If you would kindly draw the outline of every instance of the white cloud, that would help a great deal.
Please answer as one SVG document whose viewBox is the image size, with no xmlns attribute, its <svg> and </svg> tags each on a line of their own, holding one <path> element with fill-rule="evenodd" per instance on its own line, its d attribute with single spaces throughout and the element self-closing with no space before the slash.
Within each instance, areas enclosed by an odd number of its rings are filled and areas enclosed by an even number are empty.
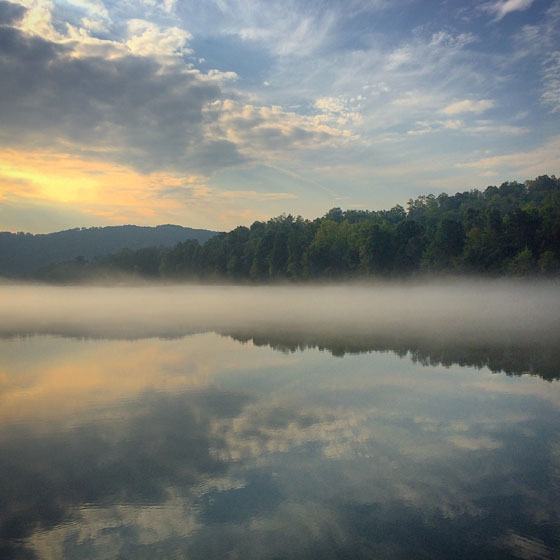
<svg viewBox="0 0 560 560">
<path fill-rule="evenodd" d="M 151 22 L 140 19 L 132 19 L 127 22 L 128 37 L 126 44 L 131 53 L 140 56 L 161 56 L 165 57 L 170 56 L 182 55 L 193 52 L 186 47 L 187 43 L 192 37 L 190 33 L 183 29 L 176 27 L 161 28 Z"/>
<path fill-rule="evenodd" d="M 355 114 L 359 114 L 359 119 L 352 121 L 352 126 L 363 141 L 378 142 L 381 136 L 386 137 L 388 133 L 401 134 L 412 127 L 416 121 L 430 119 L 453 99 L 462 100 L 467 89 L 478 97 L 482 97 L 474 87 L 485 86 L 485 77 L 481 71 L 481 62 L 487 62 L 484 53 L 471 54 L 469 46 L 477 39 L 469 33 L 454 34 L 444 31 L 434 33 L 417 30 L 417 32 L 389 48 L 374 35 L 364 49 L 329 52 L 328 56 L 314 55 L 313 61 L 303 60 L 281 62 L 275 67 L 274 87 L 263 95 L 280 100 L 293 98 L 300 106 L 307 107 L 309 103 L 326 115 L 340 114 L 346 100 L 363 96 L 358 105 L 349 109 Z"/>
<path fill-rule="evenodd" d="M 487 99 L 478 100 L 464 99 L 450 104 L 443 108 L 442 112 L 447 115 L 454 115 L 468 113 L 474 113 L 476 114 L 481 113 L 495 106 L 494 101 Z"/>
<path fill-rule="evenodd" d="M 510 13 L 517 11 L 523 11 L 529 9 L 535 0 L 498 0 L 498 1 L 486 3 L 483 7 L 484 11 L 495 15 L 495 19 L 498 21 L 500 20 Z"/>
<path fill-rule="evenodd" d="M 449 119 L 447 120 L 423 121 L 416 122 L 414 128 L 407 131 L 407 135 L 412 136 L 421 136 L 427 134 L 449 130 L 460 130 L 464 128 L 464 123 L 462 120 L 454 119 Z"/>
<path fill-rule="evenodd" d="M 470 32 L 453 35 L 445 31 L 440 31 L 433 34 L 430 42 L 430 46 L 440 46 L 450 48 L 461 48 L 476 41 L 476 37 Z"/>
<path fill-rule="evenodd" d="M 230 71 L 222 71 L 215 69 L 210 69 L 206 75 L 201 74 L 201 78 L 211 81 L 222 84 L 226 82 L 234 81 L 238 79 L 238 75 L 234 72 Z"/>
<path fill-rule="evenodd" d="M 100 19 L 93 18 L 87 17 L 83 17 L 81 20 L 81 26 L 89 32 L 94 33 L 101 33 L 107 31 L 107 26 L 105 21 Z"/>
<path fill-rule="evenodd" d="M 211 122 L 207 130 L 207 137 L 213 140 L 224 140 L 237 146 L 245 156 L 263 161 L 272 158 L 293 157 L 294 153 L 304 150 L 308 151 L 340 146 L 352 140 L 356 140 L 356 136 L 345 126 L 348 119 L 337 114 L 333 116 L 328 114 L 304 115 L 289 111 L 279 106 L 259 106 L 240 103 L 230 99 L 214 101 L 206 110 Z"/>
<path fill-rule="evenodd" d="M 541 88 L 541 102 L 553 112 L 560 112 L 560 51 L 558 43 L 560 20 L 560 0 L 552 3 L 541 22 L 533 25 L 524 25 L 515 37 L 515 50 L 513 54 L 513 61 L 529 59 L 535 67 L 540 68 Z"/>
<path fill-rule="evenodd" d="M 560 50 L 557 50 L 549 55 L 543 65 L 543 90 L 541 98 L 544 104 L 550 107 L 552 112 L 560 112 Z"/>
<path fill-rule="evenodd" d="M 175 8 L 176 0 L 143 0 L 144 5 L 150 8 L 158 8 L 162 9 L 165 13 L 172 13 Z"/>
<path fill-rule="evenodd" d="M 274 2 L 270 0 L 254 0 L 250 2 L 243 0 L 231 0 L 227 1 L 217 0 L 214 7 L 213 16 L 214 33 L 219 32 L 229 35 L 235 35 L 245 41 L 260 43 L 262 48 L 279 56 L 306 56 L 313 53 L 326 43 L 338 21 L 341 13 L 337 10 L 322 8 L 302 10 L 298 0 L 286 0 L 282 2 Z"/>
<path fill-rule="evenodd" d="M 364 98 L 361 94 L 352 98 L 346 98 L 342 96 L 336 97 L 321 97 L 315 100 L 314 107 L 320 112 L 313 118 L 318 122 L 341 129 L 348 126 L 358 125 L 362 122 L 361 105 Z"/>
<path fill-rule="evenodd" d="M 399 108 L 399 110 L 406 109 L 431 109 L 435 107 L 437 103 L 437 99 L 432 94 L 415 91 L 407 91 L 392 101 L 393 105 Z"/>
<path fill-rule="evenodd" d="M 386 69 L 389 70 L 393 70 L 408 63 L 413 59 L 413 55 L 409 46 L 405 46 L 395 50 L 389 54 L 387 58 Z"/>
<path fill-rule="evenodd" d="M 211 16 L 212 34 L 235 35 L 248 42 L 258 42 L 262 48 L 280 57 L 304 57 L 315 54 L 335 37 L 341 22 L 350 17 L 358 17 L 383 10 L 393 3 L 386 0 L 347 0 L 343 2 L 305 2 L 299 0 L 208 0 L 202 3 L 198 0 L 189 0 L 199 9 L 198 4 L 205 6 Z"/>
<path fill-rule="evenodd" d="M 345 105 L 343 101 L 339 98 L 333 97 L 320 97 L 315 101 L 314 106 L 319 110 L 328 113 L 342 113 L 345 109 Z"/>
<path fill-rule="evenodd" d="M 472 123 L 468 124 L 459 119 L 447 119 L 443 120 L 417 121 L 414 128 L 407 131 L 407 135 L 412 136 L 419 136 L 431 133 L 450 131 L 459 131 L 463 133 L 505 136 L 517 136 L 527 133 L 529 129 L 519 126 L 496 123 L 490 120 L 477 120 Z"/>
</svg>

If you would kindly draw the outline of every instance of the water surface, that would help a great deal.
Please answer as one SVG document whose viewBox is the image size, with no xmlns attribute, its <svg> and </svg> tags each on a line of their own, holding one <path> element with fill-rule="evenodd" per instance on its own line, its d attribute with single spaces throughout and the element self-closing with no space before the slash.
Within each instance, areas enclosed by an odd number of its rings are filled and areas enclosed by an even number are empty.
<svg viewBox="0 0 560 560">
<path fill-rule="evenodd" d="M 533 293 L 525 285 L 504 289 L 490 302 L 462 289 L 465 302 L 439 287 L 442 305 L 434 309 L 435 287 L 411 299 L 411 291 L 392 294 L 392 305 L 368 320 L 381 295 L 369 300 L 365 287 L 337 301 L 332 290 L 308 304 L 308 294 L 267 293 L 270 314 L 263 315 L 264 294 L 252 291 L 181 292 L 179 288 L 159 289 L 160 305 L 153 303 L 154 292 L 136 292 L 126 314 L 122 298 L 113 291 L 18 291 L 19 315 L 13 297 L 0 299 L 0 312 L 11 319 L 0 326 L 0 558 L 77 559 L 212 558 L 559 559 L 560 541 L 560 373 L 555 287 Z M 495 321 L 479 319 L 490 304 Z M 220 314 L 221 297 L 233 303 Z M 66 314 L 53 315 L 67 303 Z M 210 300 L 218 303 L 209 315 Z"/>
</svg>

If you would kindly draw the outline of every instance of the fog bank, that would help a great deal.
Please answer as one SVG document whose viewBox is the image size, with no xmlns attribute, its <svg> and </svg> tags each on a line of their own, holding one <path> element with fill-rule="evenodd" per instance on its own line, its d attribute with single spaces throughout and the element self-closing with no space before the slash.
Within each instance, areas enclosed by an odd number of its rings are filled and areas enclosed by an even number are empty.
<svg viewBox="0 0 560 560">
<path fill-rule="evenodd" d="M 365 334 L 387 335 L 392 333 L 408 337 L 454 342 L 459 338 L 475 343 L 507 341 L 511 343 L 525 343 L 528 339 L 551 343 L 560 337 L 560 285 L 549 282 L 479 281 L 434 281 L 421 283 L 283 287 L 187 286 L 85 287 L 60 287 L 33 285 L 0 285 L 0 335 L 47 334 L 117 338 L 166 337 L 211 330 L 220 332 L 250 330 L 254 332 L 291 329 L 333 335 L 344 332 L 345 336 Z"/>
</svg>

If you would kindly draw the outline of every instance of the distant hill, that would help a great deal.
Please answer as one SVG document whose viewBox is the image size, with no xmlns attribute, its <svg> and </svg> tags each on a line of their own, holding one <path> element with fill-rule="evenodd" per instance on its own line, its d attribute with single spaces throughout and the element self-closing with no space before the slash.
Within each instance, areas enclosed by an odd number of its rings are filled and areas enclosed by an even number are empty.
<svg viewBox="0 0 560 560">
<path fill-rule="evenodd" d="M 213 231 L 185 227 L 174 225 L 163 225 L 152 227 L 146 227 L 131 225 L 81 228 L 46 234 L 37 234 L 0 232 L 0 276 L 9 277 L 29 275 L 48 265 L 81 257 L 88 259 L 117 252 L 125 248 L 134 250 L 149 247 L 170 247 L 187 240 L 196 240 L 203 243 L 215 235 Z"/>
</svg>

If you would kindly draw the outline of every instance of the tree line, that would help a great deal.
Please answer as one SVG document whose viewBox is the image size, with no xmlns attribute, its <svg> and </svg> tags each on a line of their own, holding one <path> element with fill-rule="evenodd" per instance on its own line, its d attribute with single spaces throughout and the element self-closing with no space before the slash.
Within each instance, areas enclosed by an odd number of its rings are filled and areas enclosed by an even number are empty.
<svg viewBox="0 0 560 560">
<path fill-rule="evenodd" d="M 510 182 L 455 194 L 423 195 L 388 210 L 372 211 L 331 209 L 322 217 L 310 220 L 298 216 L 284 215 L 265 221 L 256 221 L 249 227 L 240 226 L 229 232 L 216 235 L 203 243 L 193 240 L 182 242 L 171 248 L 156 247 L 122 251 L 105 257 L 89 260 L 82 258 L 45 268 L 40 273 L 41 279 L 57 281 L 71 280 L 98 275 L 119 273 L 174 280 L 223 280 L 260 282 L 407 276 L 418 273 L 439 273 L 504 275 L 555 274 L 560 273 L 560 178 L 544 175 L 524 183 Z"/>
</svg>

